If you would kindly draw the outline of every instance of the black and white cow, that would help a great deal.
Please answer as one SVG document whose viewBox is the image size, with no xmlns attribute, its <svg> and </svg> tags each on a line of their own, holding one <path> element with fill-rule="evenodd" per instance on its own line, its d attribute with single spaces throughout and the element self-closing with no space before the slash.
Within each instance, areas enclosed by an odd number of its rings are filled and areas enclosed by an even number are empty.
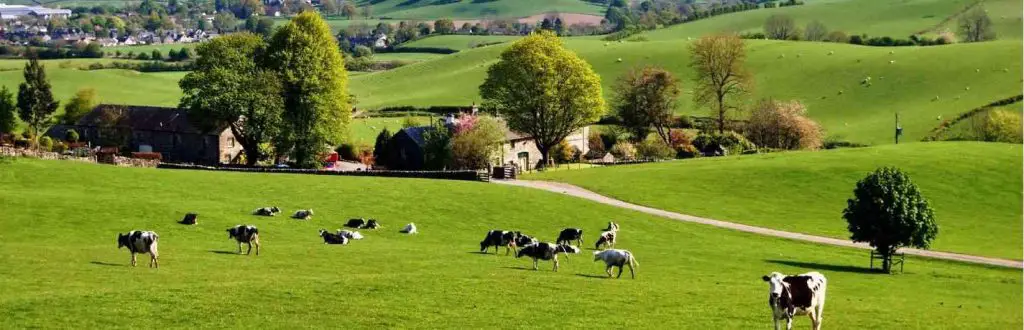
<svg viewBox="0 0 1024 330">
<path fill-rule="evenodd" d="M 399 231 L 400 233 L 409 234 L 414 234 L 418 233 L 417 227 L 414 223 L 410 223 L 405 226 Z"/>
<path fill-rule="evenodd" d="M 293 219 L 304 220 L 310 220 L 314 214 L 312 209 L 308 209 L 310 210 L 299 210 L 294 213 L 292 217 Z"/>
<path fill-rule="evenodd" d="M 604 245 L 609 248 L 614 248 L 614 247 L 616 241 L 617 231 L 606 231 L 601 233 L 595 245 L 595 250 L 600 249 L 601 246 Z"/>
<path fill-rule="evenodd" d="M 357 231 L 341 230 L 339 229 L 336 234 L 344 237 L 350 240 L 360 240 L 364 238 L 362 234 Z"/>
<path fill-rule="evenodd" d="M 606 229 L 602 230 L 605 231 L 619 231 L 619 226 L 617 223 L 613 222 L 609 222 Z"/>
<path fill-rule="evenodd" d="M 119 234 L 118 239 L 118 248 L 127 247 L 131 254 L 131 265 L 136 267 L 137 261 L 136 254 L 141 253 L 149 253 L 151 257 L 150 268 L 159 268 L 158 259 L 158 243 L 159 237 L 155 232 L 149 231 L 131 231 L 126 234 Z"/>
<path fill-rule="evenodd" d="M 576 241 L 577 245 L 580 246 L 582 245 L 583 230 L 578 228 L 565 228 L 560 232 L 556 241 L 557 244 L 570 244 L 574 241 Z"/>
<path fill-rule="evenodd" d="M 352 218 L 354 219 L 349 219 L 344 226 L 350 228 L 360 229 L 361 228 L 366 225 L 366 220 L 361 218 Z"/>
<path fill-rule="evenodd" d="M 241 247 L 243 243 L 247 244 L 248 248 L 245 255 L 249 255 L 254 245 L 256 248 L 256 255 L 259 256 L 260 247 L 258 230 L 255 226 L 247 225 L 237 225 L 237 226 L 227 229 L 229 235 L 229 239 L 234 238 L 238 244 L 238 253 L 241 254 Z"/>
<path fill-rule="evenodd" d="M 197 225 L 198 221 L 198 214 L 196 213 L 187 213 L 179 223 L 181 224 L 188 225 Z"/>
<path fill-rule="evenodd" d="M 253 212 L 254 215 L 261 216 L 275 216 L 282 211 L 277 207 L 275 206 L 271 207 L 264 207 L 257 209 Z"/>
<path fill-rule="evenodd" d="M 484 240 L 480 242 L 480 249 L 481 253 L 487 253 L 489 247 L 494 246 L 495 248 L 495 254 L 497 254 L 499 248 L 503 246 L 506 247 L 506 255 L 508 255 L 511 251 L 516 249 L 516 241 L 519 236 L 519 232 L 496 230 L 489 230 Z"/>
<path fill-rule="evenodd" d="M 635 272 L 634 268 L 638 266 L 638 263 L 632 253 L 626 250 L 612 249 L 600 251 L 594 251 L 594 261 L 601 260 L 605 262 L 606 266 L 606 272 L 610 278 L 612 275 L 612 270 L 614 266 L 619 268 L 618 276 L 615 278 L 620 278 L 623 271 L 623 267 L 626 266 L 630 267 L 631 277 L 635 279 Z"/>
<path fill-rule="evenodd" d="M 518 247 L 522 247 L 539 242 L 537 239 L 528 235 L 523 234 L 520 232 L 515 232 L 517 236 L 515 240 L 516 246 Z"/>
<path fill-rule="evenodd" d="M 820 330 L 826 294 L 827 280 L 821 273 L 813 272 L 797 275 L 786 275 L 776 272 L 762 276 L 762 280 L 769 283 L 769 305 L 772 310 L 773 321 L 775 329 L 779 330 L 779 321 L 785 319 L 787 330 L 792 329 L 792 318 L 796 315 L 808 315 L 812 322 L 812 329 Z"/>
<path fill-rule="evenodd" d="M 376 219 L 368 219 L 365 225 L 360 228 L 363 229 L 377 229 L 382 227 L 378 222 Z"/>
<path fill-rule="evenodd" d="M 549 243 L 545 242 L 538 243 L 533 243 L 525 246 L 519 250 L 516 256 L 518 258 L 525 256 L 530 256 L 533 260 L 534 270 L 538 270 L 538 260 L 552 260 L 554 265 L 553 271 L 557 272 L 559 266 L 559 262 L 556 256 L 560 253 L 578 253 L 579 249 L 570 245 Z"/>
<path fill-rule="evenodd" d="M 323 239 L 325 244 L 337 244 L 344 245 L 348 244 L 349 240 L 348 238 L 342 235 L 337 234 L 329 232 L 324 229 L 320 229 L 319 232 L 320 235 Z"/>
</svg>

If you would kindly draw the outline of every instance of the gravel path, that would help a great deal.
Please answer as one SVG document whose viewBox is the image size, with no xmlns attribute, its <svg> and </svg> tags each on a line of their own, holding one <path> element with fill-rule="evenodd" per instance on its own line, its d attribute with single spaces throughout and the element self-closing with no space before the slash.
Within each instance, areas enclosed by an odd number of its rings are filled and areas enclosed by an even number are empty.
<svg viewBox="0 0 1024 330">
<path fill-rule="evenodd" d="M 681 221 L 703 224 L 757 234 L 838 246 L 865 249 L 872 249 L 869 245 L 840 239 L 789 232 L 699 217 L 677 213 L 629 203 L 601 195 L 574 185 L 554 182 L 525 180 L 491 180 L 495 183 L 539 189 L 557 193 L 562 193 L 608 205 L 614 206 Z M 972 263 L 1007 267 L 1020 269 L 1024 268 L 1022 261 L 926 250 L 906 248 L 901 248 L 900 252 L 910 255 Z"/>
</svg>

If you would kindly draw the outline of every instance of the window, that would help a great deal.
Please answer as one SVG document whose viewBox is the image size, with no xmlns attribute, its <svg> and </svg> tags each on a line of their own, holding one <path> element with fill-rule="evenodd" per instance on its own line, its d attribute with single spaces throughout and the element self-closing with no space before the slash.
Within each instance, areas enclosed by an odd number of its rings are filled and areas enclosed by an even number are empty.
<svg viewBox="0 0 1024 330">
<path fill-rule="evenodd" d="M 235 147 L 235 139 L 233 137 L 229 137 L 228 140 L 228 146 L 231 147 Z"/>
</svg>

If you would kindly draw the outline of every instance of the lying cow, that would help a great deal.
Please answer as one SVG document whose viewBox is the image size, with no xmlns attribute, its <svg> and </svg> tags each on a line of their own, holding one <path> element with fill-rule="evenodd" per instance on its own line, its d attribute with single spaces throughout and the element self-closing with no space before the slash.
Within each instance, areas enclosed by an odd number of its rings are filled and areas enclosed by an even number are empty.
<svg viewBox="0 0 1024 330">
<path fill-rule="evenodd" d="M 360 229 L 361 228 L 366 225 L 366 220 L 361 218 L 352 218 L 354 219 L 349 219 L 344 226 L 350 228 Z"/>
<path fill-rule="evenodd" d="M 181 221 L 179 221 L 180 224 L 189 225 L 196 225 L 198 221 L 198 214 L 196 213 L 187 213 Z"/>
<path fill-rule="evenodd" d="M 377 229 L 382 227 L 378 222 L 376 219 L 369 219 L 364 226 L 360 227 L 363 229 Z"/>
<path fill-rule="evenodd" d="M 414 223 L 410 223 L 405 226 L 399 231 L 400 233 L 409 234 L 414 234 L 418 233 L 416 225 Z"/>
<path fill-rule="evenodd" d="M 604 245 L 609 248 L 614 248 L 614 246 L 616 241 L 617 231 L 606 231 L 601 233 L 595 245 L 595 250 L 599 250 L 602 245 Z"/>
<path fill-rule="evenodd" d="M 238 225 L 234 227 L 227 229 L 229 235 L 229 239 L 234 238 L 238 244 L 238 253 L 241 254 L 241 247 L 243 243 L 247 244 L 248 248 L 245 255 L 249 255 L 254 245 L 256 248 L 256 255 L 259 255 L 260 246 L 258 230 L 255 226 L 247 225 Z"/>
<path fill-rule="evenodd" d="M 350 240 L 360 240 L 364 238 L 358 231 L 354 231 L 342 230 L 339 229 L 336 234 L 342 236 Z"/>
<path fill-rule="evenodd" d="M 307 210 L 299 210 L 294 213 L 292 217 L 293 219 L 304 220 L 310 220 L 313 215 L 313 211 L 314 210 L 311 209 Z"/>
<path fill-rule="evenodd" d="M 578 228 L 564 228 L 560 233 L 556 242 L 558 244 L 570 244 L 574 241 L 576 241 L 576 245 L 581 246 L 582 244 L 583 230 Z"/>
<path fill-rule="evenodd" d="M 321 228 L 319 231 L 320 236 L 323 238 L 325 244 L 337 244 L 344 245 L 348 244 L 349 239 L 347 237 L 337 234 L 329 232 Z"/>
<path fill-rule="evenodd" d="M 638 266 L 638 263 L 632 253 L 626 250 L 608 249 L 609 250 L 597 251 L 594 252 L 594 261 L 603 260 L 606 265 L 606 272 L 610 278 L 612 275 L 612 267 L 618 267 L 619 269 L 618 276 L 615 278 L 620 278 L 622 274 L 624 266 L 630 266 L 631 278 L 635 278 L 635 273 L 634 268 Z"/>
<path fill-rule="evenodd" d="M 555 244 L 545 242 L 535 243 L 524 246 L 521 250 L 520 249 L 515 257 L 520 258 L 526 256 L 533 258 L 534 270 L 538 270 L 538 260 L 552 260 L 554 265 L 553 271 L 557 272 L 559 266 L 559 262 L 556 256 L 560 253 L 577 253 L 579 252 L 578 248 L 569 245 L 561 244 Z"/>
<path fill-rule="evenodd" d="M 769 284 L 769 305 L 772 310 L 774 329 L 779 330 L 779 320 L 785 320 L 787 330 L 792 329 L 792 318 L 796 315 L 808 315 L 812 322 L 812 329 L 817 330 L 821 327 L 823 308 L 825 302 L 827 282 L 825 276 L 817 272 L 813 272 L 797 275 L 784 275 L 778 272 L 774 272 L 761 278 Z"/>
<path fill-rule="evenodd" d="M 516 240 L 519 236 L 518 232 L 495 230 L 489 230 L 484 240 L 480 242 L 481 253 L 487 253 L 489 247 L 494 246 L 496 255 L 498 253 L 498 249 L 502 246 L 506 247 L 506 255 L 508 255 L 511 251 L 516 249 Z"/>
<path fill-rule="evenodd" d="M 118 239 L 118 248 L 127 247 L 131 254 L 131 265 L 136 267 L 137 261 L 136 254 L 141 253 L 149 253 L 151 257 L 150 264 L 150 268 L 158 268 L 158 243 L 159 237 L 155 232 L 149 231 L 131 231 L 126 234 L 119 234 Z"/>
<path fill-rule="evenodd" d="M 275 206 L 273 207 L 264 207 L 257 209 L 253 212 L 254 215 L 261 216 L 275 216 L 282 211 L 277 207 Z"/>
</svg>

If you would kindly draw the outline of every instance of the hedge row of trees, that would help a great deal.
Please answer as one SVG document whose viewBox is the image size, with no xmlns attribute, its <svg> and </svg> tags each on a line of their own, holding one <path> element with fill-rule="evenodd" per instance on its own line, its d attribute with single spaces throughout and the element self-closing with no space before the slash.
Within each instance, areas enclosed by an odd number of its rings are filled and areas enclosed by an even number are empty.
<svg viewBox="0 0 1024 330">
<path fill-rule="evenodd" d="M 983 6 L 979 5 L 960 16 L 958 20 L 956 36 L 948 32 L 939 33 L 937 37 L 933 39 L 916 34 L 906 39 L 899 39 L 886 36 L 876 37 L 870 37 L 865 34 L 849 36 L 841 31 L 831 31 L 821 22 L 815 19 L 802 28 L 798 27 L 792 17 L 784 14 L 776 14 L 767 18 L 764 24 L 762 33 L 746 33 L 743 38 L 755 39 L 822 41 L 874 46 L 922 46 L 941 45 L 955 43 L 957 35 L 962 42 L 976 42 L 992 40 L 996 37 L 991 20 L 988 16 Z"/>
</svg>

